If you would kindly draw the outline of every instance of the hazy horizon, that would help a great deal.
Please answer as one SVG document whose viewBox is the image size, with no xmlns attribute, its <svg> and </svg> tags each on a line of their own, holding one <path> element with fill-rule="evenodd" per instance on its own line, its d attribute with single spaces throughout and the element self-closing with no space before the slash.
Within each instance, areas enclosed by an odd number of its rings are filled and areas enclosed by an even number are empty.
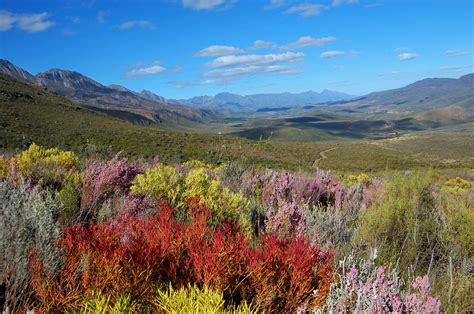
<svg viewBox="0 0 474 314">
<path fill-rule="evenodd" d="M 306 1 L 272 0 L 267 1 L 205 0 L 161 1 L 156 3 L 123 1 L 118 3 L 107 1 L 49 1 L 45 3 L 19 0 L 2 2 L 0 10 L 0 57 L 34 74 L 54 68 L 76 71 L 105 85 L 118 84 L 135 91 L 147 90 L 167 98 L 181 99 L 224 92 L 245 95 L 272 93 L 332 90 L 354 95 L 362 95 L 375 91 L 397 88 L 428 77 L 456 78 L 473 71 L 472 3 L 468 1 L 387 1 L 358 0 Z"/>
</svg>

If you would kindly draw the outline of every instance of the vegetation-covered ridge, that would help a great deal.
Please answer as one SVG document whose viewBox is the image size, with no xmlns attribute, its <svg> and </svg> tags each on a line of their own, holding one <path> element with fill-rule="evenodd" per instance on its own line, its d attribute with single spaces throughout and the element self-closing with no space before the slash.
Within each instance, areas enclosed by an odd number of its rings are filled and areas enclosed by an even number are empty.
<svg viewBox="0 0 474 314">
<path fill-rule="evenodd" d="M 48 312 L 148 312 L 202 312 L 210 308 L 215 312 L 398 312 L 468 312 L 473 310 L 473 235 L 471 231 L 474 224 L 472 171 L 461 177 L 449 178 L 432 171 L 390 172 L 378 177 L 362 174 L 339 177 L 323 170 L 295 173 L 273 170 L 262 170 L 227 162 L 217 167 L 197 160 L 165 165 L 156 158 L 151 162 L 139 159 L 132 162 L 121 155 L 108 159 L 81 159 L 75 153 L 54 148 L 46 149 L 34 144 L 25 151 L 0 158 L 0 274 L 3 308 L 15 311 L 33 310 Z"/>
<path fill-rule="evenodd" d="M 282 168 L 296 170 L 310 170 L 322 151 L 338 147 L 327 154 L 328 158 L 318 163 L 319 168 L 348 171 L 378 171 L 387 169 L 410 169 L 414 167 L 474 168 L 474 145 L 470 138 L 473 133 L 473 129 L 434 133 L 382 141 L 328 141 L 313 143 L 298 143 L 278 142 L 268 139 L 253 141 L 236 137 L 189 133 L 182 133 L 156 128 L 133 125 L 78 106 L 64 98 L 18 81 L 0 72 L 0 151 L 10 152 L 25 147 L 34 142 L 47 147 L 58 147 L 76 152 L 82 156 L 88 156 L 96 154 L 111 157 L 118 151 L 123 151 L 127 156 L 151 159 L 158 154 L 162 161 L 168 163 L 178 162 L 196 159 L 215 164 L 233 161 L 272 168 Z"/>
</svg>

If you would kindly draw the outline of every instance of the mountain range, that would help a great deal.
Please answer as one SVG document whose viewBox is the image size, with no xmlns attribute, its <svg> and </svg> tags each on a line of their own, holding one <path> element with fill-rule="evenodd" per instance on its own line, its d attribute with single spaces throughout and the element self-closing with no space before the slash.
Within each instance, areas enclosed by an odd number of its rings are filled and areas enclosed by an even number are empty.
<svg viewBox="0 0 474 314">
<path fill-rule="evenodd" d="M 194 108 L 171 101 L 147 91 L 136 93 L 120 85 L 105 86 L 77 72 L 58 69 L 52 69 L 48 71 L 40 73 L 34 76 L 23 69 L 18 67 L 6 60 L 0 60 L 0 71 L 28 84 L 39 86 L 58 95 L 63 96 L 77 103 L 86 107 L 139 124 L 154 124 L 164 122 L 175 122 L 181 119 L 196 121 L 200 121 L 213 115 L 212 111 Z"/>
<path fill-rule="evenodd" d="M 467 108 L 474 108 L 474 73 L 470 73 L 457 79 L 447 78 L 429 78 L 417 81 L 404 87 L 385 91 L 374 92 L 355 100 L 329 104 L 334 108 L 349 112 L 391 113 L 394 114 L 409 114 L 444 108 L 450 106 L 459 106 Z"/>
<path fill-rule="evenodd" d="M 223 117 L 230 111 L 244 116 L 249 112 L 260 113 L 284 111 L 293 108 L 299 108 L 311 115 L 307 110 L 327 110 L 345 113 L 396 114 L 403 116 L 447 108 L 456 108 L 455 113 L 468 112 L 474 107 L 474 74 L 467 74 L 457 79 L 445 78 L 431 78 L 418 81 L 401 88 L 371 93 L 364 96 L 358 97 L 335 91 L 325 90 L 321 92 L 309 91 L 301 93 L 283 93 L 257 94 L 244 96 L 230 93 L 220 93 L 214 96 L 199 96 L 188 99 L 170 100 L 146 90 L 136 92 L 119 85 L 104 85 L 77 72 L 55 69 L 33 75 L 6 60 L 0 60 L 0 71 L 28 84 L 39 86 L 46 90 L 67 98 L 82 106 L 137 124 L 156 124 L 164 122 L 176 123 L 182 120 L 202 122 L 218 117 Z"/>
<path fill-rule="evenodd" d="M 308 91 L 300 93 L 280 93 L 256 94 L 244 96 L 230 93 L 220 93 L 214 96 L 199 96 L 188 99 L 181 99 L 176 101 L 195 107 L 208 108 L 217 110 L 221 109 L 234 110 L 239 110 L 243 108 L 250 109 L 258 109 L 268 107 L 272 107 L 276 108 L 280 107 L 297 106 L 326 102 L 347 100 L 357 98 L 355 96 L 335 91 L 324 90 L 320 93 L 313 91 Z"/>
</svg>

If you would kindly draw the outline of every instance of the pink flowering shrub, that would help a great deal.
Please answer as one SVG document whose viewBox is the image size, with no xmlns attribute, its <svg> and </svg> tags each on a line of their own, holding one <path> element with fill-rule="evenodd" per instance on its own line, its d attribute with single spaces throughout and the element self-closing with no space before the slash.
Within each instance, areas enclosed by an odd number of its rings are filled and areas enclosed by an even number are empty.
<svg viewBox="0 0 474 314">
<path fill-rule="evenodd" d="M 308 227 L 307 223 L 308 219 L 312 219 L 314 210 L 341 210 L 357 212 L 361 209 L 369 206 L 372 196 L 372 191 L 369 184 L 345 188 L 336 177 L 327 172 L 319 170 L 312 176 L 302 175 L 273 170 L 260 173 L 254 169 L 250 169 L 241 175 L 241 190 L 245 195 L 256 198 L 256 203 L 265 209 L 266 221 L 266 232 L 275 232 L 282 235 L 307 235 Z M 310 237 L 314 232 L 310 230 Z"/>
<path fill-rule="evenodd" d="M 134 164 L 129 165 L 126 158 L 120 159 L 120 154 L 117 154 L 113 159 L 106 161 L 102 161 L 96 160 L 89 164 L 82 175 L 82 180 L 83 184 L 81 200 L 81 215 L 83 219 L 95 218 L 98 208 L 107 200 L 115 201 L 120 197 L 128 194 L 134 178 L 143 171 L 140 167 Z"/>
<path fill-rule="evenodd" d="M 395 313 L 403 313 L 407 312 L 420 313 L 439 313 L 440 309 L 440 301 L 431 295 L 431 290 L 428 277 L 417 277 L 412 285 L 412 293 L 404 294 L 397 272 L 393 269 L 388 275 L 384 266 L 376 267 L 372 260 L 368 261 L 362 260 L 357 265 L 349 257 L 349 263 L 342 261 L 339 276 L 339 281 L 332 284 L 330 293 L 326 303 L 326 309 L 331 312 Z"/>
</svg>

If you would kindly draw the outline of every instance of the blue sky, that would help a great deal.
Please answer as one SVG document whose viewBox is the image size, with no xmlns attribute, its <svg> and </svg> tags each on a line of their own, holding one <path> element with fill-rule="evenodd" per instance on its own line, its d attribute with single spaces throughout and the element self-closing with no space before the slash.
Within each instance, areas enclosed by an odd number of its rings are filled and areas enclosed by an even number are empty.
<svg viewBox="0 0 474 314">
<path fill-rule="evenodd" d="M 220 92 L 246 94 L 330 89 L 360 95 L 373 91 L 399 87 L 426 77 L 457 77 L 473 71 L 474 30 L 474 9 L 472 0 L 419 1 L 413 0 L 261 0 L 214 0 L 110 1 L 90 0 L 77 1 L 1 0 L 0 5 L 0 57 L 8 60 L 34 74 L 53 68 L 75 70 L 104 84 L 119 84 L 136 91 L 146 89 L 168 98 L 186 98 L 197 95 L 213 95 Z"/>
</svg>

